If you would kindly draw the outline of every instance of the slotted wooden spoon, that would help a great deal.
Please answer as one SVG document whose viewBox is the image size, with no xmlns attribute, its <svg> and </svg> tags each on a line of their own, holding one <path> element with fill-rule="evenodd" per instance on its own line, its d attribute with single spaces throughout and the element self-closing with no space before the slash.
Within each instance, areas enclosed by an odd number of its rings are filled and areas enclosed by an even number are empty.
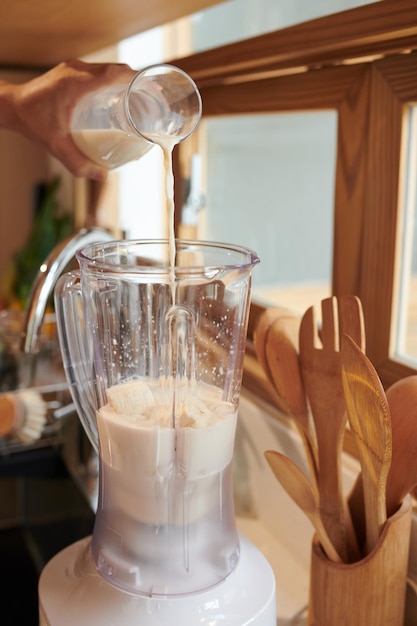
<svg viewBox="0 0 417 626">
<path fill-rule="evenodd" d="M 316 433 L 318 451 L 320 511 L 324 525 L 332 543 L 345 563 L 359 559 L 359 550 L 350 514 L 342 488 L 341 459 L 346 423 L 346 407 L 341 376 L 340 333 L 348 333 L 363 347 L 365 342 L 363 315 L 359 299 L 353 296 L 346 296 L 337 300 L 334 296 L 321 302 L 322 322 L 320 337 L 314 306 L 307 310 L 302 319 L 300 329 L 300 359 L 303 380 L 313 417 Z"/>
<path fill-rule="evenodd" d="M 388 517 L 394 514 L 401 504 L 406 495 L 417 485 L 417 376 L 413 375 L 400 380 L 395 383 L 387 390 L 386 395 L 391 415 L 392 433 L 392 461 L 387 481 L 386 498 L 387 513 Z"/>
<path fill-rule="evenodd" d="M 391 465 L 392 439 L 390 411 L 385 393 L 381 382 L 372 364 L 361 349 L 357 345 L 352 338 L 346 335 L 342 339 L 341 349 L 342 361 L 342 379 L 348 413 L 349 422 L 357 444 L 361 466 L 365 509 L 366 539 L 366 552 L 370 552 L 377 542 L 387 518 L 386 507 L 386 488 L 388 473 Z"/>
<path fill-rule="evenodd" d="M 340 556 L 335 549 L 327 534 L 322 522 L 319 510 L 318 494 L 316 490 L 296 464 L 292 462 L 289 458 L 276 451 L 267 451 L 264 453 L 267 461 L 278 480 L 287 493 L 297 505 L 306 515 L 312 523 L 321 545 L 328 558 L 336 562 L 341 562 Z"/>
</svg>

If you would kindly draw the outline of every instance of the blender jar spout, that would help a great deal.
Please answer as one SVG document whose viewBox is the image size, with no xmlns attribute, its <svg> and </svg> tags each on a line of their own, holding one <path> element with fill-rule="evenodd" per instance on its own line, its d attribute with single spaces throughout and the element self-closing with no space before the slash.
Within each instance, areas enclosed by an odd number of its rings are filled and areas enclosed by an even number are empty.
<svg viewBox="0 0 417 626">
<path fill-rule="evenodd" d="M 46 307 L 58 279 L 79 248 L 89 244 L 112 241 L 114 237 L 106 230 L 99 228 L 84 228 L 75 234 L 71 235 L 55 247 L 40 267 L 29 297 L 23 328 L 21 349 L 28 354 L 38 354 L 40 346 L 40 336 Z"/>
</svg>

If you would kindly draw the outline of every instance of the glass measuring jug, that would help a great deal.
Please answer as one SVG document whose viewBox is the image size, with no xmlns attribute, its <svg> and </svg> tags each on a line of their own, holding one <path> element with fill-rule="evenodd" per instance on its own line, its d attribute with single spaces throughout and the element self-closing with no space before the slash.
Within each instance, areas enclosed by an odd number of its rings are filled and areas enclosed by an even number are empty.
<svg viewBox="0 0 417 626">
<path fill-rule="evenodd" d="M 162 145 L 175 144 L 185 139 L 194 131 L 200 120 L 202 107 L 200 94 L 196 85 L 189 75 L 177 67 L 168 64 L 152 65 L 138 73 L 128 85 L 114 85 L 89 93 L 81 99 L 74 109 L 71 122 L 72 136 L 79 149 L 91 159 L 107 169 L 114 169 L 126 163 L 140 158 L 156 144 Z"/>
<path fill-rule="evenodd" d="M 234 518 L 232 484 L 232 459 L 248 317 L 252 270 L 259 260 L 253 252 L 241 247 L 203 242 L 177 241 L 175 267 L 171 267 L 169 241 L 121 241 L 90 246 L 76 254 L 81 271 L 64 275 L 57 284 L 55 299 L 61 347 L 67 377 L 80 418 L 99 455 L 100 475 L 99 500 L 91 546 L 93 559 L 99 573 L 111 583 L 130 592 L 151 595 L 175 595 L 203 590 L 223 580 L 237 565 L 239 558 L 239 541 Z"/>
</svg>

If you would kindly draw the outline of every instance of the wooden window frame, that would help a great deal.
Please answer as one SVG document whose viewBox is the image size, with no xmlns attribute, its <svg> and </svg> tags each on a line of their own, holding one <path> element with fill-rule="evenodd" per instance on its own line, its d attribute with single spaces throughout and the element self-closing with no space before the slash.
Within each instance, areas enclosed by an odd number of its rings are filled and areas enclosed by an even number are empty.
<svg viewBox="0 0 417 626">
<path fill-rule="evenodd" d="M 396 316 L 397 286 L 397 257 L 401 203 L 401 174 L 403 166 L 403 138 L 405 113 L 409 103 L 417 99 L 417 14 L 416 0 L 385 0 L 375 3 L 173 61 L 192 75 L 201 90 L 204 116 L 210 116 L 333 109 L 338 113 L 338 127 L 334 214 L 334 233 L 332 294 L 357 294 L 364 307 L 368 353 L 386 386 L 402 376 L 416 373 L 414 369 L 390 358 L 390 328 Z M 269 399 L 269 387 L 255 359 L 251 340 L 254 326 L 263 308 L 253 304 L 251 313 L 244 385 Z M 177 177 L 181 177 L 187 149 L 184 143 L 177 159 Z"/>
</svg>

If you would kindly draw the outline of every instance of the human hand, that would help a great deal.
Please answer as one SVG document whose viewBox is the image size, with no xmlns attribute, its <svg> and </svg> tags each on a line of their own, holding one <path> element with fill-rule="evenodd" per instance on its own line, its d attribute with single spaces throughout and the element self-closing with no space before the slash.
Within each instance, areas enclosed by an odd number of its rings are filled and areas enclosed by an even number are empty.
<svg viewBox="0 0 417 626">
<path fill-rule="evenodd" d="M 21 133 L 33 141 L 44 146 L 50 153 L 63 163 L 73 175 L 100 180 L 105 180 L 106 171 L 86 157 L 78 148 L 72 138 L 70 126 L 72 112 L 79 99 L 89 92 L 111 84 L 128 84 L 136 73 L 128 65 L 113 63 L 87 63 L 77 60 L 69 60 L 58 65 L 49 71 L 25 83 L 11 86 L 13 95 L 13 114 L 9 119 L 8 127 Z"/>
</svg>

